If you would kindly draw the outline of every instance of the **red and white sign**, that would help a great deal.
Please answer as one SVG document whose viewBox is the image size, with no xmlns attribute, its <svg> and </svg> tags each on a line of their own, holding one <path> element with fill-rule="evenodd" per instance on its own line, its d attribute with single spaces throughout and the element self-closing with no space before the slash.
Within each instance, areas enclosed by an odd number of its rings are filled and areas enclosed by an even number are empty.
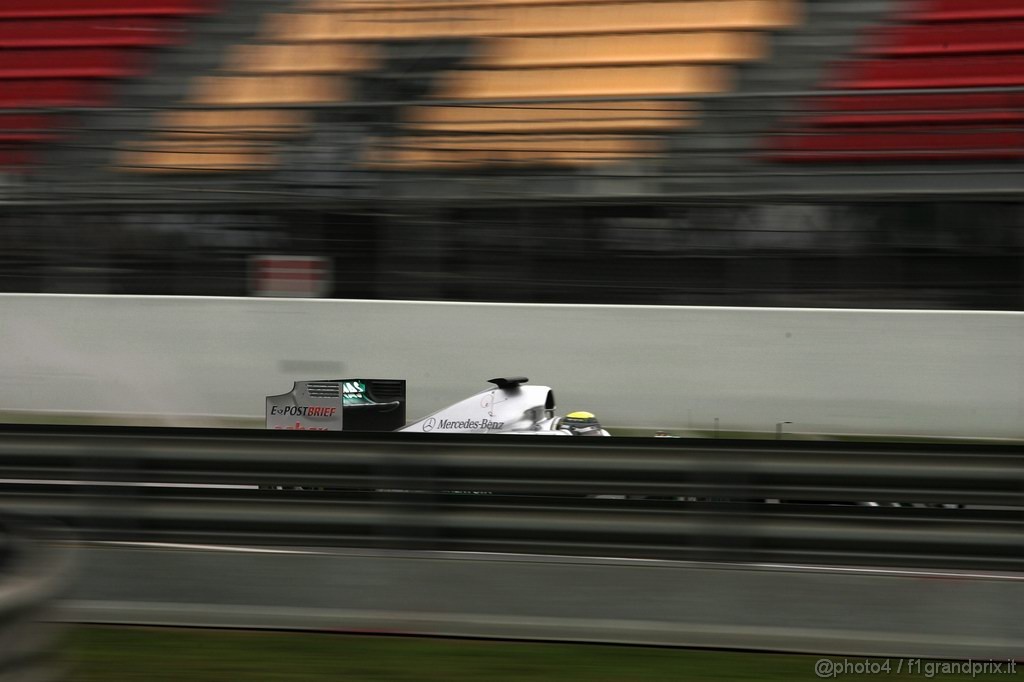
<svg viewBox="0 0 1024 682">
<path fill-rule="evenodd" d="M 250 258 L 250 294 L 256 296 L 279 297 L 324 297 L 330 292 L 332 277 L 330 260 L 322 257 L 308 256 L 259 255 Z"/>
</svg>

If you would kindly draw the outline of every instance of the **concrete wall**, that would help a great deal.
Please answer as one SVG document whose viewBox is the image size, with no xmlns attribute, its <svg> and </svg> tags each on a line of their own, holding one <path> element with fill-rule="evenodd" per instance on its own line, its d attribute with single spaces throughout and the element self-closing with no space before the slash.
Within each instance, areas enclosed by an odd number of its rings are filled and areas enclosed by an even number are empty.
<svg viewBox="0 0 1024 682">
<path fill-rule="evenodd" d="M 916 434 L 1024 438 L 1024 313 L 536 305 L 361 301 L 42 295 L 0 295 L 0 414 L 73 412 L 144 417 L 152 423 L 193 424 L 200 415 L 262 416 L 264 395 L 287 391 L 295 379 L 355 377 L 407 378 L 410 418 L 427 413 L 483 387 L 489 377 L 522 374 L 555 388 L 562 412 L 588 408 L 612 426 L 711 429 L 717 417 L 723 430 L 770 431 L 783 420 L 788 432 Z"/>
</svg>

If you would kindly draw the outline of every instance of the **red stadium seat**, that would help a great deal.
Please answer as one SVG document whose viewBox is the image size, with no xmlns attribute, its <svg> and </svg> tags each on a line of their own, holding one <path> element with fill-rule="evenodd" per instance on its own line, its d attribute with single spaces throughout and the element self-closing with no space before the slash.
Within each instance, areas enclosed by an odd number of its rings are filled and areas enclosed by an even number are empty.
<svg viewBox="0 0 1024 682">
<path fill-rule="evenodd" d="M 140 56 L 132 52 L 124 50 L 100 48 L 76 48 L 46 50 L 0 50 L 0 80 L 12 79 L 61 78 L 108 78 L 134 76 L 143 72 Z"/>
<path fill-rule="evenodd" d="M 808 107 L 813 113 L 802 120 L 805 125 L 818 126 L 875 126 L 931 124 L 940 123 L 952 125 L 974 125 L 988 123 L 1016 123 L 1024 120 L 1024 93 L 965 93 L 952 95 L 940 94 L 846 96 L 827 97 L 815 101 Z"/>
<path fill-rule="evenodd" d="M 1024 111 L 971 111 L 965 110 L 952 112 L 883 112 L 872 114 L 838 114 L 815 117 L 804 120 L 807 125 L 818 127 L 898 127 L 931 125 L 961 126 L 996 125 L 1000 124 L 1017 125 L 1024 123 Z"/>
<path fill-rule="evenodd" d="M 3 0 L 0 4 L 0 19 L 16 18 L 81 17 L 150 16 L 186 16 L 216 12 L 217 4 L 214 0 Z"/>
<path fill-rule="evenodd" d="M 61 119 L 52 115 L 15 114 L 1 110 L 38 107 L 99 106 L 110 102 L 110 79 L 135 76 L 145 72 L 144 56 L 139 48 L 156 47 L 180 42 L 184 35 L 176 18 L 215 12 L 220 0 L 0 0 L 0 146 L 0 168 L 29 163 L 32 159 L 32 147 L 54 139 L 59 133 Z"/>
<path fill-rule="evenodd" d="M 45 80 L 20 80 L 4 82 L 0 88 L 0 108 L 33 107 L 59 107 L 68 106 L 81 107 L 98 106 L 109 101 L 109 88 L 106 84 L 95 81 L 77 80 L 43 79 Z"/>
<path fill-rule="evenodd" d="M 1019 0 L 919 0 L 904 18 L 908 21 L 926 22 L 1015 19 L 1024 19 L 1024 4 Z"/>
<path fill-rule="evenodd" d="M 907 23 L 871 33 L 869 43 L 858 52 L 870 58 L 844 62 L 822 87 L 851 92 L 810 101 L 805 114 L 792 121 L 792 133 L 772 136 L 767 143 L 772 161 L 799 162 L 995 161 L 1024 159 L 1024 92 L 981 92 L 856 94 L 857 90 L 1017 87 L 1024 85 L 1024 0 L 921 0 L 897 17 Z"/>
<path fill-rule="evenodd" d="M 824 87 L 831 89 L 936 88 L 941 87 L 974 87 L 1024 85 L 1024 55 L 1005 55 L 1000 57 L 982 56 L 894 59 L 877 59 L 855 62 L 842 68 L 839 77 Z"/>
<path fill-rule="evenodd" d="M 858 112 L 911 111 L 945 111 L 969 109 L 1012 109 L 1024 106 L 1024 92 L 990 93 L 986 92 L 944 94 L 940 93 L 885 94 L 871 95 L 852 94 L 826 97 L 814 100 L 812 104 L 813 109 L 823 112 L 836 113 L 843 112 L 854 113 Z"/>
<path fill-rule="evenodd" d="M 53 129 L 58 124 L 54 117 L 43 115 L 18 114 L 14 115 L 0 115 L 0 142 L 42 142 L 49 141 L 57 137 Z"/>
<path fill-rule="evenodd" d="M 130 17 L 90 18 L 0 21 L 0 48 L 116 47 L 148 47 L 172 44 L 181 41 L 182 33 L 174 24 L 165 19 Z"/>
<path fill-rule="evenodd" d="M 34 156 L 31 151 L 26 149 L 17 147 L 7 148 L 0 147 L 0 170 L 7 172 L 18 169 L 24 169 L 34 161 Z"/>
<path fill-rule="evenodd" d="M 924 24 L 879 30 L 873 34 L 872 44 L 862 51 L 869 55 L 894 57 L 903 56 L 929 56 L 1014 53 L 1024 52 L 1024 20 L 959 24 Z"/>
<path fill-rule="evenodd" d="M 845 162 L 912 161 L 1015 160 L 1024 159 L 1024 132 L 994 132 L 973 130 L 917 132 L 898 131 L 865 133 L 857 129 L 841 133 L 812 134 L 806 133 L 778 137 L 770 144 L 769 160 L 792 162 Z"/>
</svg>

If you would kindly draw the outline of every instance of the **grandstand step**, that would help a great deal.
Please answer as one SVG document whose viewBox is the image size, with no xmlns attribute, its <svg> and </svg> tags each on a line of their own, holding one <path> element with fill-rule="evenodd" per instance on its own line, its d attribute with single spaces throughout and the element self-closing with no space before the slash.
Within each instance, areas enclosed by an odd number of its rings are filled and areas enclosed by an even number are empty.
<svg viewBox="0 0 1024 682">
<path fill-rule="evenodd" d="M 385 50 L 390 61 L 398 63 L 402 69 L 411 68 L 418 71 L 433 70 L 440 68 L 446 68 L 451 64 L 464 61 L 474 55 L 479 48 L 475 41 L 469 40 L 420 40 L 416 41 L 394 41 L 377 43 Z"/>
<path fill-rule="evenodd" d="M 773 63 L 776 68 L 771 70 L 753 67 L 746 70 L 740 69 L 741 78 L 744 85 L 743 90 L 760 93 L 779 92 L 791 92 L 805 89 L 804 83 L 815 81 L 821 74 L 821 68 L 804 64 L 791 58 L 775 60 Z"/>
<path fill-rule="evenodd" d="M 711 133 L 695 130 L 677 135 L 680 141 L 684 141 L 687 154 L 703 154 L 707 157 L 701 161 L 701 169 L 710 165 L 719 166 L 733 166 L 744 162 L 738 155 L 749 149 L 760 137 L 760 130 L 749 133 Z M 690 156 L 688 161 L 695 161 L 694 157 Z"/>
<path fill-rule="evenodd" d="M 325 73 L 347 73 L 369 71 L 376 67 L 380 60 L 379 49 L 372 45 L 342 44 L 309 45 L 273 44 L 237 45 L 229 50 L 220 70 L 225 73 L 242 74 Z"/>
<path fill-rule="evenodd" d="M 841 30 L 834 32 L 823 32 L 806 35 L 791 35 L 776 39 L 775 44 L 783 44 L 788 48 L 795 50 L 812 51 L 825 51 L 829 53 L 845 51 L 850 42 L 847 30 Z"/>
</svg>

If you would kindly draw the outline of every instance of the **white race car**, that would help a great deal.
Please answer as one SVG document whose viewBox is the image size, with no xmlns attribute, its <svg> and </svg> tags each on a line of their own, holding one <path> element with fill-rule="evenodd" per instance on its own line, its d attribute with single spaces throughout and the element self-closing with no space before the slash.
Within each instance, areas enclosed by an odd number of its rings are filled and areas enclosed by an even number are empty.
<svg viewBox="0 0 1024 682">
<path fill-rule="evenodd" d="M 406 381 L 390 379 L 348 379 L 295 382 L 291 392 L 266 398 L 266 425 L 268 429 L 343 431 L 399 431 L 404 432 L 579 436 L 609 436 L 595 416 L 588 412 L 573 412 L 563 417 L 556 416 L 554 391 L 548 386 L 529 385 L 526 377 L 502 377 L 489 380 L 494 386 L 411 423 L 406 423 Z"/>
</svg>

